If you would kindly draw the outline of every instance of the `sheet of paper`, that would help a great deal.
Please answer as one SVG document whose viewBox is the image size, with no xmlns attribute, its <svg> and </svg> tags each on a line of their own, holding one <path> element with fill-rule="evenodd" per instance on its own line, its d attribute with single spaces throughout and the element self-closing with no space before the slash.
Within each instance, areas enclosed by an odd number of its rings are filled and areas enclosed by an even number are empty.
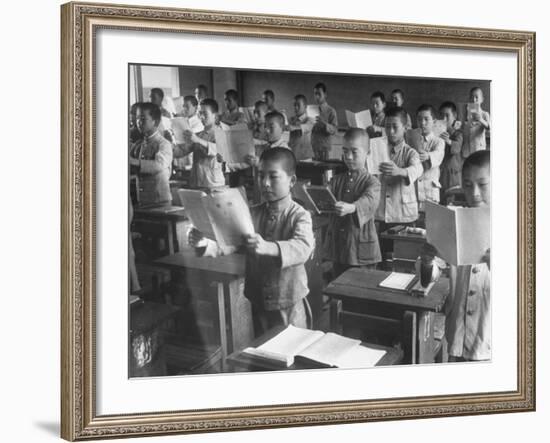
<svg viewBox="0 0 550 443">
<path fill-rule="evenodd" d="M 176 144 L 177 143 L 184 143 L 184 131 L 192 131 L 188 118 L 184 117 L 177 117 L 170 120 L 172 130 L 174 134 Z"/>
<path fill-rule="evenodd" d="M 247 122 L 252 122 L 255 120 L 254 117 L 254 107 L 239 107 L 239 111 L 243 113 Z"/>
<path fill-rule="evenodd" d="M 361 341 L 359 340 L 349 338 L 333 333 L 326 333 L 323 337 L 313 343 L 298 353 L 302 357 L 331 366 L 336 366 L 338 361 L 345 353 L 360 345 Z"/>
<path fill-rule="evenodd" d="M 424 151 L 422 133 L 417 127 L 416 129 L 410 129 L 406 132 L 405 137 L 405 141 L 407 144 L 418 152 Z"/>
<path fill-rule="evenodd" d="M 447 131 L 447 124 L 442 120 L 435 120 L 433 127 L 433 132 L 435 136 L 439 137 L 442 133 Z"/>
<path fill-rule="evenodd" d="M 307 185 L 303 185 L 303 189 L 310 202 L 315 208 L 318 213 L 329 213 L 334 211 L 334 205 L 337 201 L 335 197 L 330 190 L 329 186 Z"/>
<path fill-rule="evenodd" d="M 369 151 L 367 155 L 367 167 L 368 171 L 372 174 L 380 174 L 380 164 L 386 162 L 390 162 L 389 148 L 386 137 L 379 137 L 375 138 L 371 138 L 369 141 Z"/>
<path fill-rule="evenodd" d="M 216 240 L 220 246 L 224 247 L 231 246 L 239 246 L 243 244 L 245 236 L 255 232 L 249 208 L 247 203 L 241 192 L 238 188 L 224 188 L 223 190 L 215 191 L 203 198 L 203 201 L 211 221 L 215 235 Z"/>
<path fill-rule="evenodd" d="M 172 99 L 174 106 L 176 114 L 181 115 L 184 111 L 183 107 L 184 103 L 184 97 L 182 96 L 178 97 L 173 97 Z"/>
<path fill-rule="evenodd" d="M 355 368 L 366 368 L 373 367 L 386 355 L 387 351 L 380 349 L 370 348 L 367 346 L 357 346 L 347 351 L 344 355 L 340 356 L 336 364 L 340 368 L 354 369 Z"/>
<path fill-rule="evenodd" d="M 357 113 L 347 110 L 345 112 L 348 125 L 352 128 L 360 128 L 365 129 L 372 125 L 372 120 L 370 110 L 367 109 Z"/>
<path fill-rule="evenodd" d="M 164 130 L 168 130 L 172 129 L 171 119 L 167 117 L 163 116 L 161 118 L 161 124 Z"/>
<path fill-rule="evenodd" d="M 316 117 L 320 116 L 320 109 L 318 105 L 307 105 L 306 112 L 308 117 L 312 118 L 314 121 L 316 118 Z"/>
<path fill-rule="evenodd" d="M 390 289 L 401 290 L 406 290 L 412 282 L 417 276 L 414 274 L 396 272 L 393 272 L 381 282 L 378 286 Z"/>
<path fill-rule="evenodd" d="M 195 228 L 204 234 L 204 236 L 215 241 L 216 239 L 215 233 L 207 211 L 204 204 L 205 193 L 199 190 L 179 189 L 177 192 L 186 214 Z"/>
<path fill-rule="evenodd" d="M 481 107 L 480 103 L 468 103 L 467 106 L 467 119 L 470 123 L 473 119 L 472 114 L 474 113 L 481 114 Z"/>
<path fill-rule="evenodd" d="M 254 148 L 254 140 L 251 132 L 246 126 L 236 125 L 226 129 L 216 128 L 215 133 L 216 147 L 218 154 L 220 154 L 227 163 L 239 163 L 244 162 L 245 157 L 250 154 L 253 155 L 255 151 Z"/>
</svg>

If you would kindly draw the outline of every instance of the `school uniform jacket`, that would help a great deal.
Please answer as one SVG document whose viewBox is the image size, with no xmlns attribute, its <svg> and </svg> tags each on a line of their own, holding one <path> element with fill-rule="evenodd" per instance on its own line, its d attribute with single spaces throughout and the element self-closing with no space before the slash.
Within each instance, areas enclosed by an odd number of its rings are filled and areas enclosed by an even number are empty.
<svg viewBox="0 0 550 443">
<path fill-rule="evenodd" d="M 478 122 L 465 122 L 463 132 L 464 130 L 464 142 L 462 150 L 462 157 L 465 159 L 474 152 L 486 149 L 486 129 Z M 481 113 L 484 120 L 490 123 L 490 114 L 486 111 L 481 110 Z"/>
<path fill-rule="evenodd" d="M 298 161 L 306 159 L 311 159 L 314 155 L 311 142 L 311 133 L 315 123 L 312 118 L 308 117 L 305 113 L 301 116 L 292 116 L 289 121 L 290 126 L 300 127 L 300 129 L 290 131 L 289 146 L 293 151 Z"/>
<path fill-rule="evenodd" d="M 456 121 L 454 126 L 450 129 L 448 131 L 451 144 L 449 145 L 445 144 L 445 156 L 441 168 L 441 175 L 440 180 L 443 190 L 445 190 L 457 186 L 461 186 L 461 173 L 463 161 L 461 154 L 463 143 L 463 133 L 460 127 L 460 122 Z"/>
<path fill-rule="evenodd" d="M 440 174 L 440 166 L 443 160 L 445 152 L 445 144 L 444 140 L 432 133 L 426 136 L 420 135 L 422 144 L 419 148 L 429 155 L 429 159 L 423 162 L 422 161 L 423 173 L 417 180 L 417 197 L 422 210 L 423 205 L 426 200 L 438 203 L 440 198 L 439 192 L 441 185 L 439 180 Z M 419 129 L 414 130 L 419 132 Z"/>
<path fill-rule="evenodd" d="M 325 125 L 315 123 L 312 129 L 311 140 L 312 147 L 314 151 L 319 152 L 324 151 L 329 152 L 332 146 L 332 136 L 336 134 L 338 129 L 338 122 L 336 110 L 325 102 L 324 104 L 319 105 L 320 115 L 327 124 Z"/>
<path fill-rule="evenodd" d="M 337 200 L 354 204 L 356 212 L 341 217 L 331 214 L 329 220 L 329 227 L 326 232 L 325 249 L 327 256 L 337 263 L 357 266 L 377 263 L 381 261 L 380 247 L 374 221 L 374 216 L 380 200 L 380 182 L 375 176 L 368 173 L 365 168 L 359 171 L 349 172 L 336 175 L 330 182 L 330 188 Z"/>
<path fill-rule="evenodd" d="M 139 185 L 140 189 L 139 196 L 140 204 L 144 205 L 151 204 L 170 202 L 172 198 L 169 183 L 173 155 L 171 143 L 161 136 L 159 132 L 155 131 L 152 135 L 147 136 L 133 144 L 130 150 L 130 157 L 135 160 L 139 160 Z"/>
</svg>

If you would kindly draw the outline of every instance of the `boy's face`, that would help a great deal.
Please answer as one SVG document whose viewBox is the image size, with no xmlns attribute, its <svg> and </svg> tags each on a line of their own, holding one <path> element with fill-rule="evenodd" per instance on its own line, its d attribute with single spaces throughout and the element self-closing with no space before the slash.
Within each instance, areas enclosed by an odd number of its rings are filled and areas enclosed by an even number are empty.
<svg viewBox="0 0 550 443">
<path fill-rule="evenodd" d="M 224 100 L 226 108 L 230 111 L 231 111 L 237 108 L 238 106 L 237 101 L 232 97 L 225 95 L 224 96 Z"/>
<path fill-rule="evenodd" d="M 474 89 L 470 94 L 470 101 L 473 103 L 477 103 L 482 104 L 484 100 L 483 93 L 480 89 Z"/>
<path fill-rule="evenodd" d="M 385 103 L 382 101 L 380 97 L 376 97 L 371 99 L 371 107 L 374 113 L 378 114 L 383 111 L 385 107 Z"/>
<path fill-rule="evenodd" d="M 162 106 L 162 99 L 159 94 L 151 92 L 150 95 L 150 101 L 154 104 L 160 107 Z"/>
<path fill-rule="evenodd" d="M 488 164 L 487 166 L 481 166 L 483 167 L 472 166 L 464 170 L 462 174 L 463 188 L 467 204 L 470 207 L 490 206 L 491 191 L 490 182 L 490 168 Z"/>
<path fill-rule="evenodd" d="M 306 111 L 306 105 L 303 100 L 295 100 L 294 103 L 294 110 L 296 115 L 299 116 L 303 115 Z"/>
<path fill-rule="evenodd" d="M 196 114 L 197 108 L 189 101 L 184 101 L 183 108 L 183 113 L 185 117 L 191 117 Z"/>
<path fill-rule="evenodd" d="M 265 129 L 268 142 L 275 142 L 279 140 L 282 136 L 283 132 L 283 128 L 277 118 L 271 118 L 266 121 L 265 125 Z"/>
<path fill-rule="evenodd" d="M 431 111 L 422 111 L 417 114 L 417 124 L 421 131 L 423 135 L 427 135 L 431 133 L 433 129 L 434 121 Z"/>
<path fill-rule="evenodd" d="M 259 176 L 261 193 L 263 198 L 268 201 L 275 201 L 285 197 L 289 194 L 291 189 L 296 182 L 296 175 L 289 175 L 286 170 L 282 166 L 282 162 L 273 160 L 271 161 L 262 161 L 259 166 Z"/>
<path fill-rule="evenodd" d="M 215 124 L 216 118 L 216 114 L 212 112 L 212 111 L 209 106 L 201 106 L 199 112 L 199 117 L 203 126 L 208 127 L 210 127 Z"/>
<path fill-rule="evenodd" d="M 271 96 L 264 94 L 262 94 L 262 101 L 264 101 L 270 109 L 274 104 L 274 100 Z"/>
<path fill-rule="evenodd" d="M 142 135 L 147 135 L 152 133 L 157 129 L 158 124 L 152 117 L 149 111 L 144 111 L 138 108 L 136 116 L 136 121 L 138 129 Z"/>
<path fill-rule="evenodd" d="M 442 108 L 440 111 L 441 117 L 446 124 L 447 129 L 450 129 L 456 120 L 456 115 L 451 108 Z"/>
<path fill-rule="evenodd" d="M 315 101 L 317 104 L 321 104 L 325 102 L 326 100 L 326 94 L 322 89 L 318 88 L 314 88 L 314 97 Z"/>
<path fill-rule="evenodd" d="M 389 144 L 394 146 L 400 143 L 404 139 L 405 127 L 400 117 L 386 117 L 385 124 L 386 135 L 388 139 Z"/>
<path fill-rule="evenodd" d="M 343 148 L 343 152 L 342 157 L 345 164 L 350 171 L 356 171 L 361 169 L 365 167 L 366 157 L 366 138 L 358 138 L 351 140 L 346 140 Z"/>
<path fill-rule="evenodd" d="M 266 110 L 265 107 L 261 106 L 259 107 L 255 107 L 254 112 L 254 117 L 257 123 L 264 123 L 265 121 Z"/>
<path fill-rule="evenodd" d="M 402 107 L 402 106 L 404 102 L 402 95 L 399 93 L 395 93 L 395 92 L 391 94 L 391 100 L 392 104 L 396 107 Z"/>
<path fill-rule="evenodd" d="M 200 101 L 206 98 L 206 94 L 204 92 L 201 88 L 195 88 L 194 93 L 195 97 L 200 104 Z"/>
</svg>

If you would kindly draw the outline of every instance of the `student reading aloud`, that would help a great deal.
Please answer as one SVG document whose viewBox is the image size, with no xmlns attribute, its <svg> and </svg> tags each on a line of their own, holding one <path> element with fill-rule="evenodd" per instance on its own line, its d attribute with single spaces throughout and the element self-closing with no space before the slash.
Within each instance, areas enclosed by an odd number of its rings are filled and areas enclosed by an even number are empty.
<svg viewBox="0 0 550 443">
<path fill-rule="evenodd" d="M 199 116 L 204 129 L 200 132 L 196 134 L 189 130 L 184 132 L 184 142 L 175 146 L 173 155 L 177 158 L 193 153 L 193 161 L 190 179 L 190 186 L 194 188 L 213 188 L 225 185 L 225 178 L 222 169 L 222 165 L 218 161 L 215 140 L 215 133 L 218 109 L 218 105 L 216 101 L 212 99 L 204 99 L 200 104 Z"/>
<path fill-rule="evenodd" d="M 358 128 L 351 128 L 344 134 L 343 159 L 348 171 L 334 176 L 330 183 L 331 190 L 338 201 L 335 205 L 335 214 L 330 215 L 329 226 L 326 232 L 325 244 L 328 257 L 332 258 L 333 266 L 333 276 L 336 277 L 352 266 L 365 266 L 374 265 L 382 260 L 374 220 L 374 216 L 380 200 L 380 181 L 368 172 L 365 166 L 369 140 L 365 130 Z"/>
<path fill-rule="evenodd" d="M 254 105 L 254 110 L 253 114 L 255 119 L 249 123 L 248 128 L 252 131 L 254 139 L 263 141 L 267 140 L 266 129 L 265 130 L 266 124 L 265 117 L 268 112 L 268 108 L 267 104 L 263 101 L 256 101 Z"/>
<path fill-rule="evenodd" d="M 135 143 L 130 147 L 130 166 L 132 172 L 138 174 L 141 190 L 140 194 L 140 205 L 169 203 L 172 199 L 169 184 L 173 154 L 171 143 L 159 133 L 158 128 L 161 118 L 161 111 L 154 103 L 143 103 L 138 107 L 136 118 L 137 127 L 143 138 Z"/>
<path fill-rule="evenodd" d="M 192 131 L 195 132 L 200 132 L 205 128 L 201 121 L 198 110 L 199 104 L 196 98 L 192 95 L 184 96 L 183 103 L 183 117 L 187 118 Z"/>
<path fill-rule="evenodd" d="M 238 96 L 238 92 L 233 89 L 228 89 L 224 95 L 224 99 L 226 110 L 221 114 L 220 119 L 221 122 L 230 126 L 238 124 L 246 124 L 245 115 L 239 109 Z"/>
<path fill-rule="evenodd" d="M 439 190 L 441 186 L 439 181 L 440 171 L 440 166 L 443 160 L 445 152 L 445 144 L 444 140 L 433 133 L 433 128 L 436 117 L 435 109 L 430 105 L 423 104 L 418 109 L 416 114 L 418 129 L 421 136 L 421 144 L 417 147 L 420 160 L 424 171 L 417 181 L 417 192 L 420 212 L 424 210 L 424 202 L 427 200 L 438 203 L 440 199 Z"/>
<path fill-rule="evenodd" d="M 395 107 L 400 107 L 404 109 L 404 92 L 400 89 L 394 89 L 391 93 L 390 97 L 392 106 Z M 412 121 L 409 113 L 406 113 L 407 117 L 406 131 L 407 130 L 412 129 Z"/>
<path fill-rule="evenodd" d="M 198 84 L 194 90 L 194 95 L 198 103 L 202 103 L 200 102 L 208 97 L 208 91 L 207 87 L 203 84 Z"/>
<path fill-rule="evenodd" d="M 464 141 L 462 154 L 463 158 L 467 158 L 472 153 L 477 151 L 486 149 L 486 131 L 490 129 L 490 116 L 488 112 L 483 110 L 481 107 L 484 101 L 484 97 L 482 89 L 479 87 L 473 87 L 470 92 L 470 103 L 479 104 L 480 106 L 480 112 L 472 112 L 468 120 L 465 125 L 464 132 L 465 137 Z"/>
<path fill-rule="evenodd" d="M 440 135 L 445 144 L 445 154 L 443 162 L 441 166 L 441 176 L 440 181 L 442 188 L 443 194 L 449 189 L 461 186 L 461 173 L 463 160 L 462 157 L 463 133 L 461 127 L 461 122 L 457 120 L 457 109 L 455 104 L 449 100 L 440 105 L 439 112 L 441 117 L 445 123 L 447 130 Z"/>
<path fill-rule="evenodd" d="M 164 91 L 160 88 L 152 88 L 150 92 L 150 102 L 158 106 L 161 112 L 161 116 L 169 118 L 173 118 L 173 114 L 169 110 L 164 107 L 165 98 L 164 95 Z"/>
<path fill-rule="evenodd" d="M 266 103 L 267 107 L 267 112 L 272 112 L 277 111 L 276 107 L 275 106 L 275 95 L 273 91 L 269 89 L 266 89 L 262 94 L 262 101 Z"/>
<path fill-rule="evenodd" d="M 265 129 L 266 143 L 255 146 L 256 150 L 256 155 L 248 155 L 245 159 L 247 164 L 253 166 L 257 166 L 260 157 L 263 151 L 274 148 L 279 147 L 291 150 L 283 137 L 284 129 L 284 116 L 276 111 L 267 113 L 265 117 Z"/>
<path fill-rule="evenodd" d="M 306 328 L 306 320 L 308 285 L 306 270 L 304 265 L 311 255 L 314 247 L 314 240 L 311 215 L 292 199 L 290 192 L 296 181 L 296 158 L 290 149 L 279 147 L 263 151 L 259 165 L 259 174 L 263 203 L 250 208 L 254 227 L 256 233 L 245 238 L 246 264 L 244 295 L 251 301 L 256 337 L 277 325 L 291 325 Z M 192 229 L 189 233 L 189 243 L 196 248 L 198 254 L 214 256 L 232 253 L 235 249 L 223 250 L 213 241 L 204 238 L 198 230 Z"/>
<path fill-rule="evenodd" d="M 446 316 L 445 335 L 448 345 L 449 361 L 463 361 L 486 360 L 491 359 L 491 312 L 490 289 L 490 250 L 487 250 L 481 264 L 457 266 L 451 265 L 449 274 L 450 282 L 450 292 L 445 301 L 444 310 Z M 478 151 L 467 158 L 464 163 L 462 171 L 462 184 L 467 205 L 471 207 L 490 206 L 490 151 Z M 428 277 L 431 272 L 431 281 L 437 280 L 444 265 L 441 259 L 437 258 L 437 251 L 432 245 L 426 244 L 417 263 L 417 271 L 421 273 L 428 272 Z"/>
<path fill-rule="evenodd" d="M 381 192 L 379 205 L 376 214 L 376 219 L 380 221 L 380 232 L 397 224 L 405 225 L 414 223 L 418 217 L 418 207 L 415 189 L 415 182 L 422 175 L 423 170 L 418 153 L 404 142 L 406 119 L 406 112 L 401 108 L 390 108 L 385 117 L 385 127 L 391 161 L 382 163 L 380 169 Z"/>
<path fill-rule="evenodd" d="M 371 96 L 370 100 L 371 104 L 370 108 L 371 116 L 373 124 L 367 128 L 368 135 L 372 138 L 379 137 L 383 136 L 383 132 L 385 124 L 385 114 L 386 102 L 384 94 L 380 91 L 375 91 Z M 405 120 L 405 127 L 407 123 Z M 407 115 L 405 111 L 403 112 Z"/>
<path fill-rule="evenodd" d="M 295 114 L 289 120 L 289 124 L 288 128 L 290 132 L 289 146 L 293 151 L 298 161 L 303 160 L 309 160 L 313 158 L 314 154 L 311 142 L 311 134 L 315 121 L 307 115 L 307 100 L 305 96 L 301 94 L 294 96 L 294 108 Z"/>
<path fill-rule="evenodd" d="M 314 153 L 316 159 L 320 160 L 324 160 L 328 159 L 328 155 L 332 147 L 332 136 L 337 133 L 338 123 L 336 110 L 327 103 L 327 86 L 323 83 L 317 83 L 314 87 L 314 98 L 319 107 L 320 114 L 316 118 L 315 124 L 312 129 L 311 142 Z"/>
</svg>

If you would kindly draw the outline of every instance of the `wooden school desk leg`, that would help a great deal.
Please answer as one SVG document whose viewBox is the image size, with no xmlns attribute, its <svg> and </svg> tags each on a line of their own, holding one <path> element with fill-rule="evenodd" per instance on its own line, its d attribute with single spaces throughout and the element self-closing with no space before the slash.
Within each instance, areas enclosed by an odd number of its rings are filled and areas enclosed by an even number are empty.
<svg viewBox="0 0 550 443">
<path fill-rule="evenodd" d="M 219 320 L 220 335 L 220 339 L 222 358 L 221 357 L 222 372 L 226 372 L 226 359 L 228 355 L 227 328 L 226 330 L 225 302 L 224 291 L 224 285 L 220 281 L 217 285 L 217 300 Z"/>
<path fill-rule="evenodd" d="M 403 329 L 403 347 L 404 357 L 403 361 L 407 364 L 415 364 L 417 360 L 417 316 L 415 312 L 411 311 L 405 311 L 403 315 L 403 321 L 402 325 Z"/>
<path fill-rule="evenodd" d="M 173 224 L 170 220 L 166 222 L 168 241 L 168 251 L 169 255 L 171 255 L 175 253 L 174 240 L 174 231 Z"/>
<path fill-rule="evenodd" d="M 423 312 L 419 315 L 418 322 L 418 364 L 427 363 L 434 363 L 434 335 L 433 330 L 434 324 L 434 312 Z"/>
<path fill-rule="evenodd" d="M 343 312 L 342 304 L 342 300 L 332 299 L 330 302 L 330 325 L 331 331 L 341 335 L 343 331 L 342 316 L 342 310 Z"/>
</svg>

